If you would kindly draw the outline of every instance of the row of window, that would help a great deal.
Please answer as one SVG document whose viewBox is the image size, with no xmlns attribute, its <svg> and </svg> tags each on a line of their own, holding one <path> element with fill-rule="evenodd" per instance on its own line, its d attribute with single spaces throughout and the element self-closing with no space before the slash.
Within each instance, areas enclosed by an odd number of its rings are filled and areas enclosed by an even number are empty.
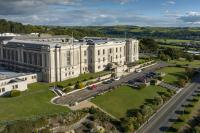
<svg viewBox="0 0 200 133">
<path fill-rule="evenodd" d="M 115 48 L 115 50 L 117 53 L 119 48 L 120 53 L 121 51 L 122 53 L 122 48 L 123 47 L 117 48 L 119 47 Z M 111 47 L 109 50 L 109 53 L 113 53 L 111 52 L 113 51 Z M 98 50 L 98 55 L 101 55 L 101 50 Z M 103 55 L 105 55 L 105 49 L 103 49 Z"/>
<path fill-rule="evenodd" d="M 106 60 L 105 56 L 104 58 L 103 56 L 103 62 L 107 61 Z M 101 62 L 101 58 L 98 58 L 98 62 L 100 63 Z M 118 59 L 118 55 L 116 55 L 116 59 Z M 122 56 L 121 54 L 119 58 L 120 58 L 121 60 Z M 112 58 L 112 56 L 110 57 Z M 112 60 L 113 59 L 111 59 L 111 60 Z"/>
<path fill-rule="evenodd" d="M 64 69 L 66 70 L 64 71 L 72 70 L 75 68 L 73 67 L 69 67 Z"/>
<path fill-rule="evenodd" d="M 74 74 L 74 72 L 67 72 L 69 73 L 65 73 L 65 75 L 66 77 L 71 76 L 75 75 Z"/>
<path fill-rule="evenodd" d="M 18 87 L 18 85 L 14 85 L 13 84 L 12 89 L 17 89 Z"/>
</svg>

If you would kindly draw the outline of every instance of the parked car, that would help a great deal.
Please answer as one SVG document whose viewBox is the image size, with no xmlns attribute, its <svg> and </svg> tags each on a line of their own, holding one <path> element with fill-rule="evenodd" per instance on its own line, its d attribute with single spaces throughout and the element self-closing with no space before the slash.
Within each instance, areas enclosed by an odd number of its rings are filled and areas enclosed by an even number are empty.
<svg viewBox="0 0 200 133">
<path fill-rule="evenodd" d="M 138 73 L 142 72 L 142 70 L 140 69 L 136 69 L 135 72 Z"/>
<path fill-rule="evenodd" d="M 108 84 L 112 83 L 112 80 L 106 80 L 108 81 L 104 81 L 103 84 Z"/>
<path fill-rule="evenodd" d="M 113 78 L 114 81 L 116 81 L 120 80 L 120 77 L 117 77 Z"/>
</svg>

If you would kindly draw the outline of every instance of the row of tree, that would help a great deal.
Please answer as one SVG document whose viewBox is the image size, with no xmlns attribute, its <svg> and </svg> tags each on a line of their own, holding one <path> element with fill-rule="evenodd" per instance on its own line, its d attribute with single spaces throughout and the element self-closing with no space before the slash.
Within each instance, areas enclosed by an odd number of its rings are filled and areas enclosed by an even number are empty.
<svg viewBox="0 0 200 133">
<path fill-rule="evenodd" d="M 149 99 L 145 101 L 147 102 L 138 109 L 132 109 L 127 111 L 127 115 L 126 117 L 121 119 L 121 127 L 124 133 L 125 132 L 135 132 L 146 120 L 147 122 L 149 118 L 160 106 L 164 105 L 162 104 L 171 98 L 171 96 L 175 93 L 171 90 L 167 90 L 167 92 L 158 92 L 159 95 L 155 97 L 153 98 L 155 99 Z"/>
<path fill-rule="evenodd" d="M 200 28 L 196 28 L 195 30 L 191 30 L 191 28 L 168 28 L 148 27 L 127 26 L 88 26 L 82 27 L 78 26 L 72 27 L 50 26 L 44 26 L 28 25 L 24 25 L 21 23 L 9 21 L 2 19 L 0 21 L 0 32 L 3 33 L 7 32 L 18 33 L 29 33 L 33 32 L 44 33 L 49 33 L 59 35 L 71 35 L 72 32 L 74 32 L 75 37 L 80 38 L 78 37 L 91 36 L 100 36 L 121 37 L 125 37 L 125 31 L 127 37 L 148 38 L 164 38 L 169 39 L 167 38 L 177 39 L 196 40 L 200 40 Z"/>
</svg>

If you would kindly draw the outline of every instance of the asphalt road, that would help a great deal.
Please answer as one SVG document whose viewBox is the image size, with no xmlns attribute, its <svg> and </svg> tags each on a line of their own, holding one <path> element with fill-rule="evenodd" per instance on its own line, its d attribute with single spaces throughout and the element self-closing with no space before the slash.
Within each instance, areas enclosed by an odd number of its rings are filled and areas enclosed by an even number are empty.
<svg viewBox="0 0 200 133">
<path fill-rule="evenodd" d="M 148 72 L 153 71 L 156 69 L 169 65 L 163 62 L 158 62 L 158 63 L 152 66 L 145 69 L 140 73 L 132 73 L 128 75 L 123 77 L 120 80 L 116 81 L 111 82 L 113 83 L 107 84 L 101 84 L 97 85 L 97 89 L 96 90 L 92 90 L 86 89 L 75 92 L 58 98 L 53 101 L 55 104 L 70 105 L 75 103 L 76 102 L 80 102 L 95 96 L 99 94 L 109 90 L 110 88 L 111 87 L 119 85 L 130 80 L 132 80 L 144 75 L 144 74 Z"/>
<path fill-rule="evenodd" d="M 200 73 L 193 81 L 192 83 L 177 94 L 160 109 L 157 113 L 152 116 L 150 120 L 143 125 L 137 132 L 138 133 L 162 133 L 167 131 L 172 123 L 177 117 L 177 111 L 183 110 L 182 109 L 182 104 L 183 106 L 186 102 L 187 104 L 187 99 L 191 98 L 192 95 L 195 94 L 195 90 L 197 90 L 200 85 Z"/>
</svg>

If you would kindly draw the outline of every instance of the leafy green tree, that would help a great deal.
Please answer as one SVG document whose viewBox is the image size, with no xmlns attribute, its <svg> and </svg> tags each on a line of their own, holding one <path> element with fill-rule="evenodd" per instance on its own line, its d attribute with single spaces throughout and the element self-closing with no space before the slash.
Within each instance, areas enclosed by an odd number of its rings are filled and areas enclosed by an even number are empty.
<svg viewBox="0 0 200 133">
<path fill-rule="evenodd" d="M 140 50 L 144 51 L 145 52 L 151 52 L 155 53 L 159 47 L 158 43 L 153 39 L 147 38 L 143 38 L 140 42 Z"/>
</svg>

